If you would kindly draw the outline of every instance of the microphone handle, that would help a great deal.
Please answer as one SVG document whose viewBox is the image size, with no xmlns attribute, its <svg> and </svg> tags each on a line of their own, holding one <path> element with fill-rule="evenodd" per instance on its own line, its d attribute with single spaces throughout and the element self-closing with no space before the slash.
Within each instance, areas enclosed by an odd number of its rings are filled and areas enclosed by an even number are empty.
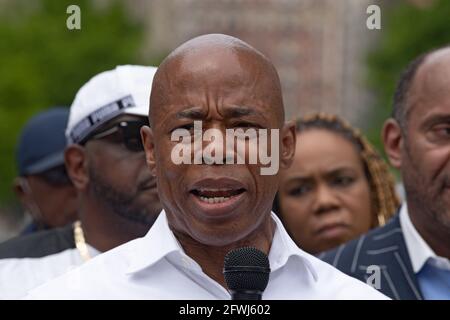
<svg viewBox="0 0 450 320">
<path fill-rule="evenodd" d="M 262 291 L 248 290 L 239 290 L 233 291 L 235 290 L 230 290 L 231 298 L 231 300 L 262 300 Z"/>
</svg>

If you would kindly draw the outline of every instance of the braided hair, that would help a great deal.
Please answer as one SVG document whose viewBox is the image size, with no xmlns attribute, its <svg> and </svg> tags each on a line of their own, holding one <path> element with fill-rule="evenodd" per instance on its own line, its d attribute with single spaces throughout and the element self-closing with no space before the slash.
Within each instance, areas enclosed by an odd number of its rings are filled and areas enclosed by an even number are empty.
<svg viewBox="0 0 450 320">
<path fill-rule="evenodd" d="M 352 127 L 349 123 L 335 115 L 320 113 L 316 113 L 296 120 L 296 132 L 298 134 L 310 129 L 324 129 L 339 134 L 354 145 L 359 152 L 364 166 L 365 174 L 368 180 L 371 192 L 372 206 L 373 212 L 377 215 L 375 220 L 377 224 L 373 227 L 384 225 L 395 212 L 400 205 L 400 201 L 395 191 L 394 182 L 393 178 L 386 163 L 374 148 L 362 134 L 359 130 Z M 274 212 L 280 215 L 280 206 L 278 196 L 275 199 L 273 208 Z"/>
</svg>

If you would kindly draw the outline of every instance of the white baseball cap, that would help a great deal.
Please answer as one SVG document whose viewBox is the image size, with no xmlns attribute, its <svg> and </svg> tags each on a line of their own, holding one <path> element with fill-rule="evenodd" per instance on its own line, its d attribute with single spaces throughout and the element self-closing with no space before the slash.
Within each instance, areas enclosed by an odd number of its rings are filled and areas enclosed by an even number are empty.
<svg viewBox="0 0 450 320">
<path fill-rule="evenodd" d="M 144 66 L 132 65 L 118 66 L 112 70 L 103 72 L 90 79 L 77 93 L 74 101 L 71 106 L 68 124 L 66 130 L 66 136 L 69 143 L 79 143 L 100 126 L 106 122 L 120 115 L 124 114 L 148 116 L 149 110 L 149 101 L 153 78 L 157 68 Z"/>
</svg>

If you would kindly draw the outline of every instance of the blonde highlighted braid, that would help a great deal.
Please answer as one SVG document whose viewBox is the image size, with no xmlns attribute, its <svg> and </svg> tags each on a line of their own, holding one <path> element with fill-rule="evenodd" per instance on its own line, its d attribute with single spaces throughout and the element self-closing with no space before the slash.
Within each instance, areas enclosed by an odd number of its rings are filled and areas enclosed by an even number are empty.
<svg viewBox="0 0 450 320">
<path fill-rule="evenodd" d="M 354 128 L 346 121 L 335 115 L 320 113 L 315 113 L 296 120 L 297 129 L 297 133 L 303 132 L 309 129 L 324 129 L 339 134 L 354 144 L 360 152 L 365 168 L 371 192 L 372 204 L 373 211 L 376 216 L 376 224 L 374 227 L 384 225 L 399 207 L 400 201 L 396 193 L 394 185 L 394 180 L 386 163 L 374 148 L 358 129 Z"/>
</svg>

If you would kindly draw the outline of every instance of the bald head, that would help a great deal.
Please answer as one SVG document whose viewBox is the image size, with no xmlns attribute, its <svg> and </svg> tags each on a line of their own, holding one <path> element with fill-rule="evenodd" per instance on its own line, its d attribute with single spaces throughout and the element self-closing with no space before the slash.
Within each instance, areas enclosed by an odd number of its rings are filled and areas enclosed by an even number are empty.
<svg viewBox="0 0 450 320">
<path fill-rule="evenodd" d="M 450 46 L 442 47 L 425 53 L 419 56 L 408 65 L 403 72 L 398 82 L 394 96 L 394 102 L 393 117 L 405 128 L 408 117 L 409 113 L 413 110 L 414 105 L 426 98 L 424 95 L 431 95 L 432 98 L 440 86 L 443 90 L 448 89 L 448 81 L 450 66 Z"/>
<path fill-rule="evenodd" d="M 204 50 L 208 51 L 213 50 L 222 50 L 245 51 L 254 54 L 258 56 L 262 59 L 266 61 L 266 63 L 271 64 L 269 60 L 261 53 L 250 45 L 239 39 L 234 37 L 222 34 L 207 34 L 192 39 L 184 43 L 171 52 L 161 65 L 162 66 L 167 62 L 175 58 L 180 57 L 198 52 Z"/>
<path fill-rule="evenodd" d="M 217 101 L 225 99 L 231 94 L 240 91 L 246 96 L 242 100 L 249 98 L 256 99 L 262 104 L 266 104 L 269 111 L 278 119 L 280 126 L 284 123 L 284 111 L 279 77 L 272 63 L 261 53 L 246 43 L 236 38 L 220 34 L 210 34 L 197 37 L 184 43 L 169 54 L 161 64 L 154 78 L 150 101 L 151 107 L 150 119 L 152 126 L 156 125 L 161 114 L 174 103 L 174 97 L 182 95 L 187 105 L 194 94 L 204 94 Z"/>
<path fill-rule="evenodd" d="M 417 100 L 432 99 L 437 99 L 445 95 L 447 95 L 450 90 L 450 47 L 446 47 L 435 51 L 428 54 L 419 68 L 412 87 L 411 100 L 413 103 Z"/>
</svg>

